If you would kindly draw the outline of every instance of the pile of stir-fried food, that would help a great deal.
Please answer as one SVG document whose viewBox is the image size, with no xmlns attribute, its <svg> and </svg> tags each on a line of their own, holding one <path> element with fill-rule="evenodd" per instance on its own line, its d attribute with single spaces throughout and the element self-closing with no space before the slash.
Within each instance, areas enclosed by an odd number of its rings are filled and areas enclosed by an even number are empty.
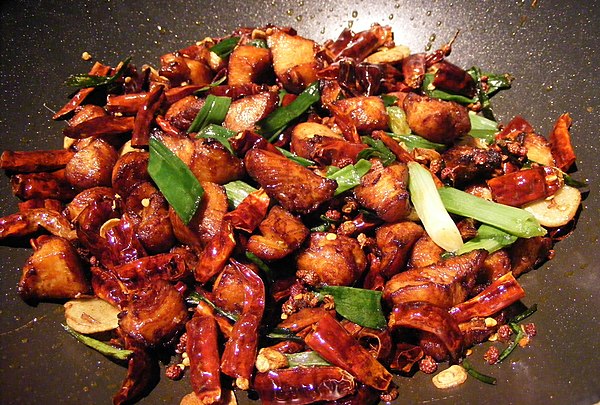
<svg viewBox="0 0 600 405">
<path fill-rule="evenodd" d="M 516 278 L 551 257 L 553 244 L 574 222 L 582 196 L 567 172 L 574 169 L 575 157 L 569 136 L 570 116 L 562 114 L 548 138 L 538 134 L 524 118 L 516 117 L 502 126 L 494 120 L 489 98 L 512 83 L 509 75 L 462 69 L 447 60 L 452 43 L 432 52 L 411 54 L 406 47 L 394 44 L 391 29 L 376 24 L 361 33 L 344 30 L 337 39 L 318 44 L 288 28 L 240 29 L 227 38 L 209 38 L 160 58 L 159 66 L 136 66 L 126 59 L 113 68 L 96 62 L 89 73 L 71 76 L 66 83 L 77 88 L 71 100 L 52 118 L 66 121 L 64 150 L 3 152 L 1 162 L 20 201 L 19 212 L 0 219 L 0 239 L 31 238 L 33 253 L 24 266 L 18 292 L 26 302 L 65 301 L 66 329 L 81 341 L 128 365 L 126 377 L 113 402 L 119 404 L 134 401 L 151 390 L 160 354 L 171 354 L 165 373 L 174 380 L 188 374 L 193 392 L 181 400 L 186 404 L 215 404 L 231 401 L 232 389 L 253 391 L 264 403 L 371 403 L 395 399 L 403 377 L 419 371 L 433 374 L 441 361 L 454 365 L 433 378 L 439 387 L 455 386 L 470 374 L 492 384 L 493 379 L 474 370 L 465 358 L 469 347 L 486 340 L 498 342 L 484 356 L 489 363 L 497 363 L 535 334 L 535 324 L 520 322 L 535 309 L 520 302 L 525 293 Z"/>
</svg>

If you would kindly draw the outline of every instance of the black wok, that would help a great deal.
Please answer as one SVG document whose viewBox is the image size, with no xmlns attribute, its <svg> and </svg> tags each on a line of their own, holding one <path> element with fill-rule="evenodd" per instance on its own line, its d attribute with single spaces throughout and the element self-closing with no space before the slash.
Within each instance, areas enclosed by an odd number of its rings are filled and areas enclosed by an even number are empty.
<svg viewBox="0 0 600 405">
<path fill-rule="evenodd" d="M 493 402 L 513 404 L 591 404 L 600 401 L 600 288 L 599 203 L 595 193 L 600 182 L 597 145 L 600 78 L 598 43 L 600 39 L 600 5 L 598 1 L 566 2 L 555 0 L 497 1 L 361 1 L 313 2 L 306 0 L 283 0 L 236 2 L 231 0 L 150 2 L 141 0 L 87 1 L 2 1 L 0 9 L 0 149 L 44 149 L 61 147 L 61 124 L 50 122 L 51 112 L 64 104 L 69 90 L 61 84 L 69 74 L 87 71 L 91 65 L 80 58 L 85 50 L 96 59 L 111 65 L 131 54 L 136 64 L 157 63 L 159 55 L 185 46 L 204 37 L 224 35 L 239 26 L 259 26 L 267 23 L 296 26 L 300 34 L 320 41 L 336 37 L 345 26 L 360 31 L 374 22 L 392 25 L 397 43 L 407 44 L 414 51 L 422 51 L 429 41 L 435 49 L 461 29 L 451 60 L 465 68 L 476 64 L 486 70 L 508 72 L 516 77 L 512 90 L 493 99 L 498 118 L 505 123 L 517 113 L 529 120 L 539 132 L 547 135 L 559 114 L 570 111 L 574 121 L 572 134 L 577 154 L 578 178 L 589 180 L 589 191 L 574 234 L 556 246 L 556 258 L 520 279 L 527 293 L 524 304 L 538 303 L 539 309 L 532 319 L 539 330 L 530 347 L 518 350 L 502 365 L 485 366 L 477 355 L 472 362 L 499 379 L 497 386 L 489 386 L 471 379 L 458 388 L 442 391 L 432 386 L 429 376 L 419 373 L 414 378 L 397 380 L 401 394 L 396 403 L 475 404 Z M 31 250 L 18 247 L 0 247 L 0 404 L 108 404 L 125 374 L 125 369 L 75 341 L 61 329 L 62 306 L 50 304 L 29 307 L 15 293 L 20 270 Z M 140 404 L 177 403 L 190 389 L 188 381 L 173 382 L 163 377 L 157 387 Z M 0 183 L 0 217 L 16 211 L 16 203 L 5 177 Z"/>
</svg>

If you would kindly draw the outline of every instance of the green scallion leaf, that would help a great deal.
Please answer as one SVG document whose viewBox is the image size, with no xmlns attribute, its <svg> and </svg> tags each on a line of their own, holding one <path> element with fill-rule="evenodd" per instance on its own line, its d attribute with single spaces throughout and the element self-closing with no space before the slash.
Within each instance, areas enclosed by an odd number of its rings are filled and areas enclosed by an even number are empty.
<svg viewBox="0 0 600 405">
<path fill-rule="evenodd" d="M 517 240 L 517 236 L 510 234 L 492 226 L 484 224 L 482 224 L 478 229 L 477 235 L 472 239 L 468 241 L 459 249 L 454 254 L 459 255 L 478 249 L 486 249 L 490 254 L 500 249 L 513 244 Z"/>
<path fill-rule="evenodd" d="M 113 346 L 77 332 L 68 326 L 63 324 L 60 324 L 65 330 L 79 341 L 89 347 L 95 350 L 108 357 L 118 360 L 123 361 L 127 360 L 133 353 L 134 351 L 117 348 Z"/>
<path fill-rule="evenodd" d="M 215 139 L 219 142 L 232 154 L 234 154 L 233 148 L 229 142 L 229 138 L 234 137 L 236 133 L 222 126 L 214 124 L 209 124 L 197 133 L 196 138 L 210 138 Z"/>
<path fill-rule="evenodd" d="M 537 311 L 537 304 L 533 304 L 533 305 L 523 312 L 522 313 L 515 316 L 508 322 L 510 323 L 517 323 L 522 322 L 522 321 L 530 316 Z"/>
<path fill-rule="evenodd" d="M 149 141 L 149 155 L 148 172 L 158 187 L 161 192 L 175 211 L 185 224 L 189 223 L 196 211 L 205 192 L 199 182 L 191 171 L 179 157 L 169 150 L 161 141 L 152 136 Z"/>
<path fill-rule="evenodd" d="M 284 156 L 293 161 L 305 167 L 314 166 L 316 163 L 313 161 L 296 155 L 291 152 L 290 152 L 283 148 L 277 147 L 276 147 Z"/>
<path fill-rule="evenodd" d="M 191 293 L 186 297 L 186 303 L 192 306 L 196 305 L 197 306 L 200 302 L 204 302 L 210 306 L 215 312 L 229 319 L 233 322 L 236 322 L 239 318 L 239 316 L 223 309 L 219 307 L 203 295 L 195 291 Z"/>
<path fill-rule="evenodd" d="M 519 237 L 526 238 L 546 235 L 546 230 L 539 223 L 532 214 L 522 209 L 500 204 L 480 198 L 451 187 L 442 187 L 438 191 L 444 205 L 449 212 L 455 214 L 465 217 L 473 218 L 481 222 L 492 226 Z"/>
<path fill-rule="evenodd" d="M 390 130 L 396 135 L 404 135 L 411 134 L 411 130 L 407 122 L 406 114 L 404 110 L 397 106 L 391 106 L 386 108 L 387 114 L 388 112 Z"/>
<path fill-rule="evenodd" d="M 225 57 L 232 53 L 234 49 L 240 41 L 240 37 L 234 36 L 223 40 L 210 48 L 210 51 L 216 54 L 221 58 Z"/>
<path fill-rule="evenodd" d="M 462 238 L 456 225 L 445 208 L 432 177 L 431 173 L 417 162 L 408 162 L 409 176 L 409 185 L 410 197 L 414 207 L 427 233 L 436 244 L 449 252 L 453 252 L 459 249 L 463 246 Z"/>
<path fill-rule="evenodd" d="M 261 39 L 252 39 L 246 43 L 247 45 L 252 46 L 259 48 L 268 48 L 267 42 L 265 40 Z"/>
<path fill-rule="evenodd" d="M 380 97 L 384 103 L 385 107 L 389 107 L 394 105 L 398 99 L 396 96 L 388 95 L 389 94 L 384 94 L 380 96 Z"/>
<path fill-rule="evenodd" d="M 272 269 L 261 259 L 250 251 L 246 251 L 245 254 L 246 258 L 256 265 L 260 270 L 262 270 L 269 282 L 272 283 L 274 279 Z"/>
<path fill-rule="evenodd" d="M 359 152 L 357 157 L 360 159 L 379 158 L 384 166 L 388 166 L 396 161 L 396 157 L 392 151 L 388 148 L 385 145 L 381 140 L 377 140 L 367 136 L 361 137 L 362 142 L 369 146 L 369 147 Z"/>
<path fill-rule="evenodd" d="M 330 295 L 334 298 L 336 312 L 343 317 L 359 325 L 375 329 L 382 329 L 388 324 L 382 310 L 381 301 L 382 293 L 378 291 L 350 287 L 334 286 L 325 286 L 318 291 L 322 295 Z"/>
<path fill-rule="evenodd" d="M 236 180 L 228 183 L 224 185 L 229 204 L 233 209 L 238 207 L 241 202 L 251 193 L 257 191 L 257 189 L 244 182 L 240 180 Z"/>
<path fill-rule="evenodd" d="M 209 90 L 214 87 L 218 86 L 222 84 L 227 80 L 227 76 L 225 75 L 219 79 L 199 89 L 194 92 L 194 95 L 198 95 L 204 92 Z"/>
<path fill-rule="evenodd" d="M 122 77 L 127 69 L 132 58 L 128 57 L 120 63 L 119 69 L 111 76 L 99 76 L 87 74 L 77 74 L 69 76 L 65 82 L 67 86 L 79 88 L 86 88 L 95 87 L 112 84 L 117 80 Z"/>
<path fill-rule="evenodd" d="M 475 370 L 468 361 L 467 359 L 464 359 L 462 363 L 462 367 L 466 370 L 468 374 L 480 381 L 484 383 L 492 385 L 496 385 L 497 381 L 498 380 L 494 377 L 488 376 L 479 372 L 479 371 Z"/>
<path fill-rule="evenodd" d="M 450 93 L 446 91 L 435 88 L 433 84 L 434 74 L 430 73 L 425 74 L 422 86 L 422 90 L 430 97 L 442 100 L 449 101 L 453 101 L 462 104 L 471 104 L 476 102 L 478 98 L 471 98 L 458 94 Z"/>
<path fill-rule="evenodd" d="M 420 136 L 412 134 L 404 135 L 390 134 L 390 138 L 391 137 L 395 139 L 404 143 L 411 152 L 415 148 L 419 148 L 432 149 L 437 151 L 442 152 L 448 148 L 447 145 L 432 142 Z"/>
<path fill-rule="evenodd" d="M 296 99 L 286 106 L 279 107 L 265 118 L 258 122 L 259 131 L 263 136 L 273 138 L 273 136 L 280 132 L 293 121 L 303 114 L 314 104 L 320 100 L 319 86 L 319 82 L 315 81 L 304 90 Z"/>
<path fill-rule="evenodd" d="M 493 143 L 495 139 L 495 136 L 499 131 L 497 122 L 476 114 L 475 112 L 469 110 L 469 117 L 471 125 L 471 129 L 469 135 L 475 138 L 483 139 L 487 144 Z"/>
<path fill-rule="evenodd" d="M 333 166 L 328 167 L 327 178 L 337 181 L 338 186 L 334 194 L 336 196 L 359 185 L 361 178 L 371 169 L 371 162 L 361 159 L 355 164 L 348 165 L 341 169 Z"/>
<path fill-rule="evenodd" d="M 519 341 L 525 336 L 525 334 L 521 328 L 519 328 L 514 340 L 510 342 L 508 346 L 501 352 L 498 358 L 497 363 L 500 363 L 510 355 L 518 345 Z"/>
<path fill-rule="evenodd" d="M 227 97 L 217 96 L 210 94 L 207 97 L 203 106 L 199 111 L 186 133 L 191 133 L 198 132 L 210 124 L 214 124 L 218 125 L 222 124 L 226 116 L 231 103 L 231 98 Z"/>
<path fill-rule="evenodd" d="M 325 360 L 314 351 L 306 351 L 297 353 L 285 354 L 285 358 L 286 356 L 289 368 L 298 367 L 326 366 L 330 366 L 331 364 Z"/>
<path fill-rule="evenodd" d="M 287 329 L 283 328 L 275 328 L 265 336 L 271 339 L 284 340 L 291 340 L 299 342 L 303 342 L 303 339 L 297 335 L 293 333 Z"/>
</svg>

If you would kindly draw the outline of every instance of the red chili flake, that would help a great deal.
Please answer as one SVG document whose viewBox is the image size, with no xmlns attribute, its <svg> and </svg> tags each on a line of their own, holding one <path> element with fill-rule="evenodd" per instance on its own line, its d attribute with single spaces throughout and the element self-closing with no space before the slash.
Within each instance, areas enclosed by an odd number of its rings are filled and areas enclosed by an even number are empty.
<svg viewBox="0 0 600 405">
<path fill-rule="evenodd" d="M 500 353 L 499 349 L 495 346 L 491 346 L 486 352 L 484 355 L 484 361 L 485 359 L 489 365 L 494 364 L 498 361 Z"/>
<path fill-rule="evenodd" d="M 497 331 L 498 339 L 503 342 L 507 342 L 512 334 L 512 330 L 509 325 L 503 325 L 499 327 Z"/>
<path fill-rule="evenodd" d="M 181 354 L 186 351 L 187 343 L 187 333 L 183 333 L 180 338 L 175 350 L 176 353 Z"/>
<path fill-rule="evenodd" d="M 431 374 L 435 372 L 437 369 L 437 364 L 433 358 L 432 356 L 426 355 L 419 363 L 419 369 L 423 372 L 427 374 Z"/>
<path fill-rule="evenodd" d="M 172 380 L 177 380 L 181 379 L 184 373 L 184 371 L 179 365 L 175 364 L 174 364 L 167 367 L 166 366 L 165 373 L 166 377 Z"/>
<path fill-rule="evenodd" d="M 536 335 L 537 334 L 537 330 L 535 324 L 533 323 L 529 323 L 524 325 L 524 331 L 529 338 L 530 336 L 530 338 Z"/>
</svg>

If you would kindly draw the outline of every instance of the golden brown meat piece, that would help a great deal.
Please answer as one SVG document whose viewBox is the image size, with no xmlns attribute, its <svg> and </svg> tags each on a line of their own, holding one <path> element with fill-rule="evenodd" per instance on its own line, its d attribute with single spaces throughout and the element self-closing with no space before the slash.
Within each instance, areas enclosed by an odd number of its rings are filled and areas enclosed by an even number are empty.
<svg viewBox="0 0 600 405">
<path fill-rule="evenodd" d="M 361 205 L 371 210 L 375 211 L 380 218 L 387 222 L 396 222 L 406 217 L 410 212 L 409 194 L 407 190 L 408 180 L 408 171 L 407 166 L 403 163 L 396 163 L 386 167 L 379 160 L 373 159 L 372 166 L 368 173 L 361 178 L 361 184 L 354 188 L 354 195 Z"/>
<path fill-rule="evenodd" d="M 361 133 L 369 133 L 375 130 L 388 130 L 388 117 L 384 103 L 380 97 L 370 96 L 372 97 L 355 97 L 343 99 L 334 102 L 332 106 L 332 112 L 334 116 L 348 117 L 351 123 L 355 126 L 357 131 Z"/>
<path fill-rule="evenodd" d="M 110 186 L 113 167 L 118 159 L 118 155 L 115 149 L 108 143 L 100 139 L 95 139 L 87 146 L 76 153 L 66 166 L 65 171 L 66 177 L 70 184 L 77 189 L 81 190 L 93 187 L 104 186 Z"/>
<path fill-rule="evenodd" d="M 188 312 L 183 297 L 174 286 L 163 280 L 157 279 L 148 283 L 142 288 L 132 291 L 128 302 L 120 316 L 119 325 L 124 334 L 148 347 L 155 347 L 163 343 L 167 343 L 177 335 L 183 328 L 188 318 Z"/>
<path fill-rule="evenodd" d="M 282 207 L 291 212 L 306 214 L 316 210 L 320 204 L 332 198 L 337 187 L 337 183 L 333 180 L 326 179 L 314 173 L 310 170 L 277 153 L 257 149 L 253 149 L 247 153 L 244 160 L 248 174 L 261 185 L 269 196 L 279 202 Z"/>
<path fill-rule="evenodd" d="M 75 113 L 72 118 L 68 120 L 69 126 L 77 126 L 77 125 L 94 118 L 102 117 L 107 115 L 106 111 L 102 107 L 95 105 L 91 104 L 87 104 L 76 108 Z"/>
<path fill-rule="evenodd" d="M 461 145 L 450 148 L 442 154 L 443 169 L 441 170 L 440 179 L 455 186 L 462 185 L 476 179 L 483 180 L 490 177 L 493 172 L 501 168 L 502 160 L 501 154 L 494 150 L 490 149 L 481 149 L 465 145 Z"/>
<path fill-rule="evenodd" d="M 313 41 L 296 35 L 291 35 L 282 31 L 278 30 L 267 38 L 268 46 L 272 53 L 274 70 L 277 77 L 288 91 L 294 93 L 299 93 L 316 80 L 317 63 L 316 58 L 316 46 Z"/>
<path fill-rule="evenodd" d="M 146 200 L 141 202 L 143 207 L 139 213 L 140 220 L 136 227 L 136 233 L 137 237 L 147 251 L 151 254 L 162 253 L 168 251 L 175 243 L 175 238 L 169 216 L 169 207 L 168 203 L 162 194 L 157 191 L 151 195 Z"/>
<path fill-rule="evenodd" d="M 419 268 L 428 266 L 436 263 L 440 261 L 441 257 L 445 250 L 440 247 L 436 244 L 433 241 L 426 233 L 414 244 L 408 263 L 408 268 Z"/>
<path fill-rule="evenodd" d="M 442 307 L 448 308 L 465 300 L 475 284 L 479 272 L 487 255 L 487 250 L 476 250 L 460 256 L 451 257 L 440 262 L 426 267 L 409 270 L 395 275 L 386 283 L 383 293 L 383 297 L 390 306 L 412 301 L 422 301 Z"/>
<path fill-rule="evenodd" d="M 187 57 L 177 56 L 172 53 L 161 55 L 161 62 L 160 75 L 168 78 L 172 87 L 178 86 L 185 82 L 186 84 L 203 85 L 209 85 L 212 81 L 213 73 L 208 65 L 202 61 L 198 61 Z"/>
<path fill-rule="evenodd" d="M 554 253 L 552 249 L 552 239 L 548 237 L 543 237 L 540 236 L 526 239 L 520 238 L 510 247 L 509 251 L 513 275 L 516 277 L 531 270 L 552 257 Z"/>
<path fill-rule="evenodd" d="M 315 153 L 316 145 L 325 139 L 343 140 L 343 136 L 334 132 L 328 126 L 315 122 L 302 122 L 295 126 L 292 132 L 290 147 L 291 152 L 299 156 L 313 160 Z"/>
<path fill-rule="evenodd" d="M 404 101 L 403 106 L 406 113 L 408 125 L 414 133 L 423 137 L 433 142 L 439 143 L 450 144 L 457 138 L 468 133 L 471 128 L 470 120 L 468 116 L 468 112 L 466 108 L 454 102 L 435 99 L 425 96 L 421 96 L 415 93 L 408 93 Z"/>
<path fill-rule="evenodd" d="M 84 294 L 90 292 L 90 285 L 85 276 L 84 269 L 77 252 L 71 244 L 65 239 L 60 237 L 43 235 L 31 241 L 34 252 L 25 264 L 18 287 L 18 291 L 23 300 L 35 302 L 42 300 L 57 300 L 73 298 L 80 294 Z"/>
<path fill-rule="evenodd" d="M 259 229 L 262 235 L 255 235 L 251 236 L 248 242 L 247 249 L 258 257 L 264 260 L 276 260 L 281 259 L 299 248 L 309 234 L 309 230 L 302 222 L 302 221 L 281 207 L 276 205 L 271 210 L 263 222 L 259 225 Z"/>
<path fill-rule="evenodd" d="M 72 201 L 68 204 L 63 213 L 69 221 L 74 222 L 82 211 L 84 211 L 88 206 L 94 202 L 109 198 L 114 201 L 121 198 L 114 189 L 107 187 L 93 187 L 85 190 L 75 196 Z"/>
<path fill-rule="evenodd" d="M 172 104 L 165 113 L 165 119 L 169 122 L 176 128 L 182 131 L 187 131 L 200 109 L 204 106 L 205 100 L 191 95 L 179 100 Z"/>
<path fill-rule="evenodd" d="M 376 231 L 376 239 L 377 245 L 382 254 L 381 261 L 381 272 L 387 279 L 401 271 L 405 269 L 410 252 L 415 243 L 424 233 L 424 229 L 416 223 L 407 221 L 398 223 L 381 225 Z"/>
<path fill-rule="evenodd" d="M 311 234 L 308 247 L 299 253 L 296 262 L 297 268 L 296 277 L 309 286 L 333 285 L 350 286 L 354 284 L 362 274 L 366 267 L 366 256 L 359 244 L 355 239 L 345 236 L 332 233 L 319 232 Z"/>
<path fill-rule="evenodd" d="M 245 293 L 244 286 L 244 280 L 234 268 L 231 264 L 228 264 L 218 276 L 215 281 L 213 286 L 214 302 L 218 307 L 235 314 L 239 314 L 243 311 Z"/>
<path fill-rule="evenodd" d="M 258 84 L 266 82 L 272 73 L 271 60 L 271 51 L 266 48 L 262 48 L 249 45 L 241 45 L 236 47 L 229 57 L 228 68 L 228 85 L 239 85 L 251 83 L 256 83 Z"/>
<path fill-rule="evenodd" d="M 245 173 L 242 160 L 230 153 L 221 143 L 214 139 L 206 138 L 194 139 L 194 153 L 191 160 L 190 165 L 191 170 L 199 181 L 207 181 L 219 184 L 223 184 L 243 178 Z"/>
<path fill-rule="evenodd" d="M 185 225 L 171 207 L 169 214 L 175 236 L 181 243 L 197 246 L 204 246 L 219 233 L 224 216 L 228 210 L 228 202 L 226 194 L 223 187 L 214 183 L 208 182 L 201 182 L 204 192 L 201 202 L 196 212 L 188 225 Z"/>
<path fill-rule="evenodd" d="M 225 118 L 223 126 L 233 131 L 238 132 L 246 130 L 252 130 L 257 122 L 264 118 L 269 114 L 277 107 L 279 100 L 278 94 L 273 92 L 262 92 L 257 94 L 252 95 L 241 98 L 232 102 Z"/>
<path fill-rule="evenodd" d="M 149 157 L 149 153 L 140 151 L 131 151 L 118 158 L 112 170 L 111 180 L 112 186 L 115 190 L 123 196 L 127 196 L 135 186 L 143 182 L 150 182 L 151 180 L 147 170 Z"/>
</svg>

